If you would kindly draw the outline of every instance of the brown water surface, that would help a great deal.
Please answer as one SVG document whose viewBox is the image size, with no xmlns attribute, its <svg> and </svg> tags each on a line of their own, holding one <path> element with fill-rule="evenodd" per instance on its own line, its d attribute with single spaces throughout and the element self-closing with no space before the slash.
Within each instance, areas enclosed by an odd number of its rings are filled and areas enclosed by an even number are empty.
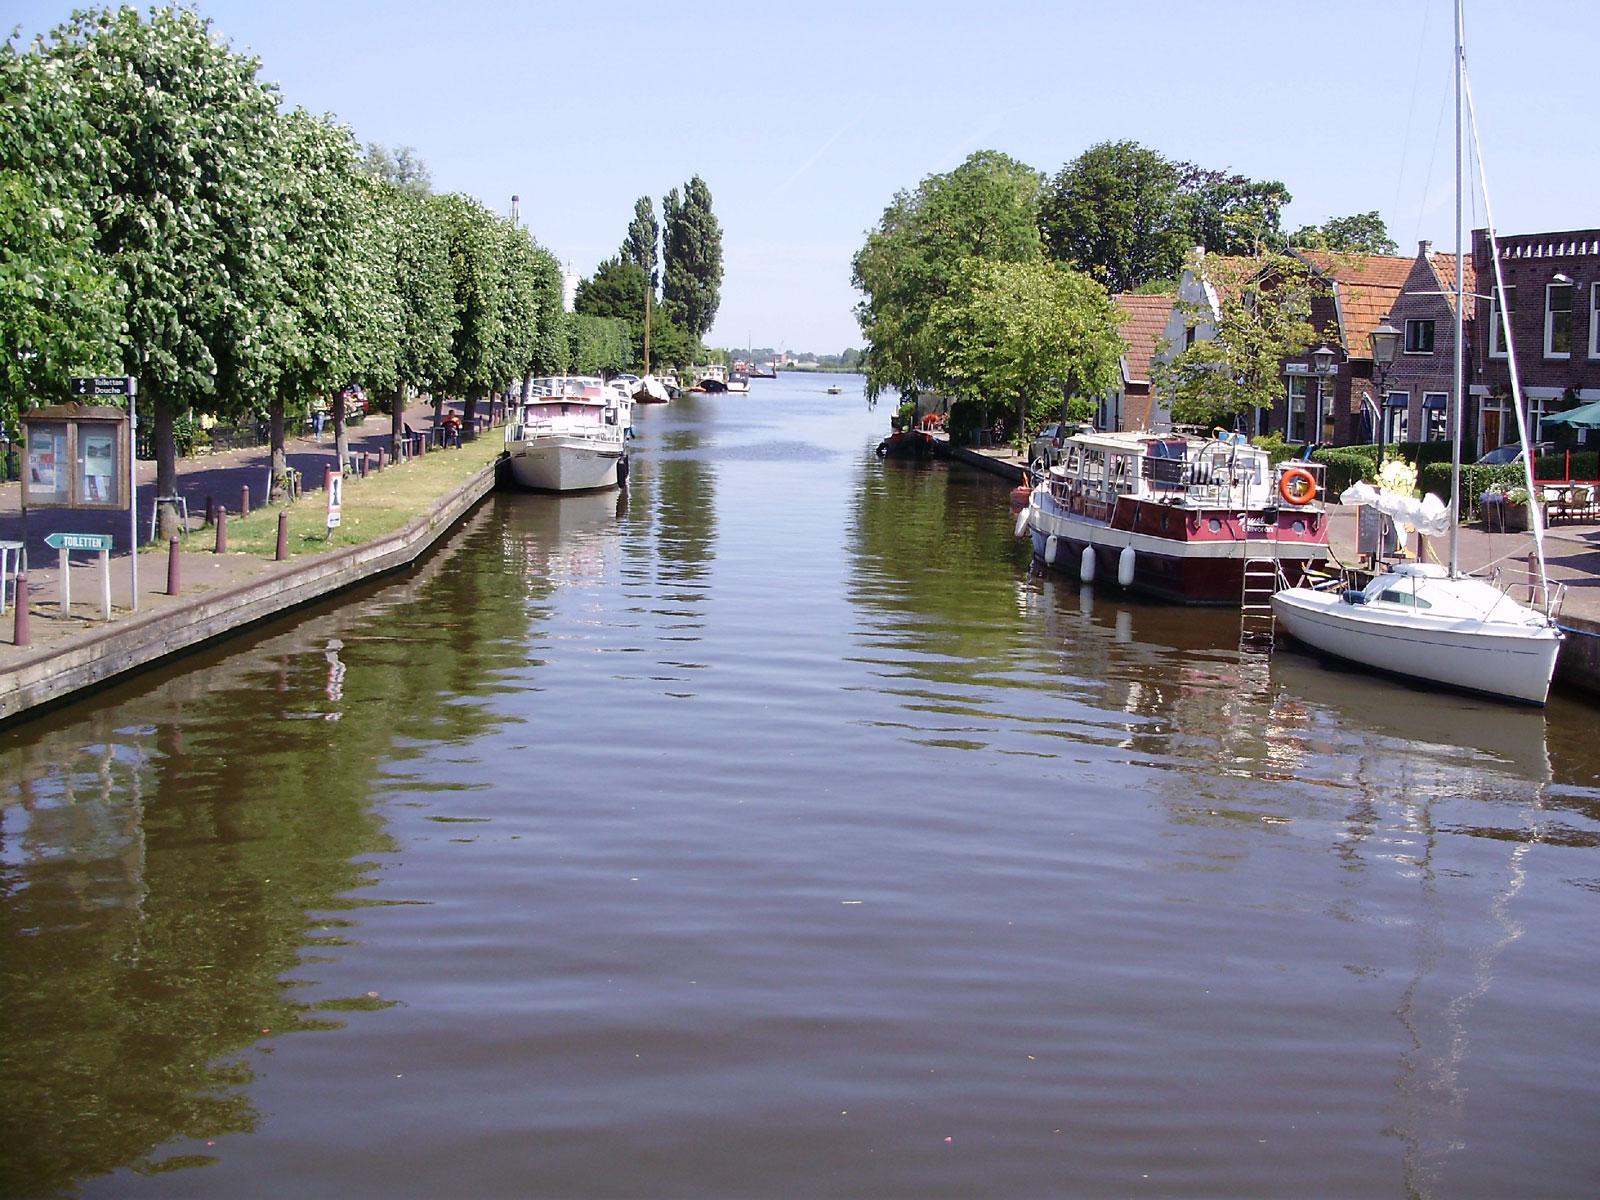
<svg viewBox="0 0 1600 1200">
<path fill-rule="evenodd" d="M 0 736 L 0 1195 L 358 1197 L 1594 1196 L 1600 1175 L 1600 743 L 1594 709 L 1560 695 L 1540 714 L 1330 672 L 1296 653 L 1240 654 L 1237 615 L 1141 605 L 1031 574 L 997 480 L 953 467 L 879 462 L 885 412 L 788 375 L 740 397 L 699 397 L 639 412 L 630 495 L 494 497 L 418 572 L 307 612 Z"/>
</svg>

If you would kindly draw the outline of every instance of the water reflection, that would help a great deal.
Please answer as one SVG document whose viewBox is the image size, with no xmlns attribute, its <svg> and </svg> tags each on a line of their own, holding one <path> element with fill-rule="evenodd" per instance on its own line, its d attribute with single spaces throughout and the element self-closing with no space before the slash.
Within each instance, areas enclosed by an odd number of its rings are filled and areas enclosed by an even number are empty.
<svg viewBox="0 0 1600 1200">
<path fill-rule="evenodd" d="M 379 856 L 394 848 L 369 806 L 373 787 L 424 742 L 467 740 L 498 721 L 486 682 L 516 659 L 526 626 L 520 602 L 525 576 L 449 570 L 454 554 L 481 552 L 494 533 L 485 511 L 460 538 L 409 578 L 365 599 L 319 610 L 192 662 L 109 689 L 100 699 L 16 730 L 0 749 L 0 944 L 6 949 L 0 972 L 0 1146 L 0 1195 L 45 1196 L 122 1165 L 154 1173 L 211 1161 L 205 1152 L 152 1155 L 175 1138 L 198 1144 L 255 1127 L 258 1117 L 245 1088 L 274 1040 L 287 1033 L 341 1028 L 340 1012 L 383 1008 L 395 1001 L 373 994 L 317 995 L 316 963 L 334 961 L 352 936 Z"/>
</svg>

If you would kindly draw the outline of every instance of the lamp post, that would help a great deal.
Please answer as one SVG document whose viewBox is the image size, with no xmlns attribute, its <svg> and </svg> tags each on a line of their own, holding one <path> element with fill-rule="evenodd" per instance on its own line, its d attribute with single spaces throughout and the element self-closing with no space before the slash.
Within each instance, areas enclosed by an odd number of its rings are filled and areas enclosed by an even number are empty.
<svg viewBox="0 0 1600 1200">
<path fill-rule="evenodd" d="M 1384 456 L 1386 436 L 1386 397 L 1384 390 L 1388 373 L 1395 359 L 1401 335 L 1389 322 L 1387 313 L 1370 335 L 1371 350 L 1376 376 L 1376 386 L 1378 394 L 1378 414 L 1377 445 L 1379 449 L 1379 464 L 1381 469 Z"/>
<path fill-rule="evenodd" d="M 1316 417 L 1316 440 L 1320 442 L 1320 435 L 1323 429 L 1324 409 L 1327 399 L 1325 393 L 1325 378 L 1334 372 L 1333 362 L 1335 355 L 1333 350 L 1324 343 L 1311 353 L 1314 372 L 1318 378 L 1318 387 Z"/>
</svg>

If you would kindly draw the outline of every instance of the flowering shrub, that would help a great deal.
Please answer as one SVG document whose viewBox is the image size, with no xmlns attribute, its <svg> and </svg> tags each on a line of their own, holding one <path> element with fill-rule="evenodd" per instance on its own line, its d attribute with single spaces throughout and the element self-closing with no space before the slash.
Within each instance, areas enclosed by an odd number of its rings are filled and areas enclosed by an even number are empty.
<svg viewBox="0 0 1600 1200">
<path fill-rule="evenodd" d="M 1417 470 L 1414 465 L 1399 458 L 1393 458 L 1384 463 L 1379 473 L 1379 486 L 1385 491 L 1395 494 L 1410 497 L 1415 495 L 1417 486 Z"/>
</svg>

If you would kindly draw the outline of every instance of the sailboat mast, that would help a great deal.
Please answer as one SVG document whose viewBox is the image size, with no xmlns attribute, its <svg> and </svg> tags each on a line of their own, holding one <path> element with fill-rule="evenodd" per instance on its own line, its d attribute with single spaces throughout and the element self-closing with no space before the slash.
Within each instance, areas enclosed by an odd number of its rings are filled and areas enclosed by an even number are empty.
<svg viewBox="0 0 1600 1200">
<path fill-rule="evenodd" d="M 1456 240 L 1454 338 L 1454 425 L 1452 443 L 1452 483 L 1450 505 L 1449 574 L 1453 578 L 1459 574 L 1459 537 L 1461 470 L 1461 440 L 1465 418 L 1464 355 L 1464 312 L 1465 302 L 1463 237 L 1462 85 L 1464 66 L 1463 41 L 1463 0 L 1454 3 L 1455 41 L 1455 236 Z"/>
<path fill-rule="evenodd" d="M 651 320 L 651 306 L 653 287 L 651 279 L 647 276 L 644 335 L 644 376 L 650 376 L 650 342 Z"/>
</svg>

